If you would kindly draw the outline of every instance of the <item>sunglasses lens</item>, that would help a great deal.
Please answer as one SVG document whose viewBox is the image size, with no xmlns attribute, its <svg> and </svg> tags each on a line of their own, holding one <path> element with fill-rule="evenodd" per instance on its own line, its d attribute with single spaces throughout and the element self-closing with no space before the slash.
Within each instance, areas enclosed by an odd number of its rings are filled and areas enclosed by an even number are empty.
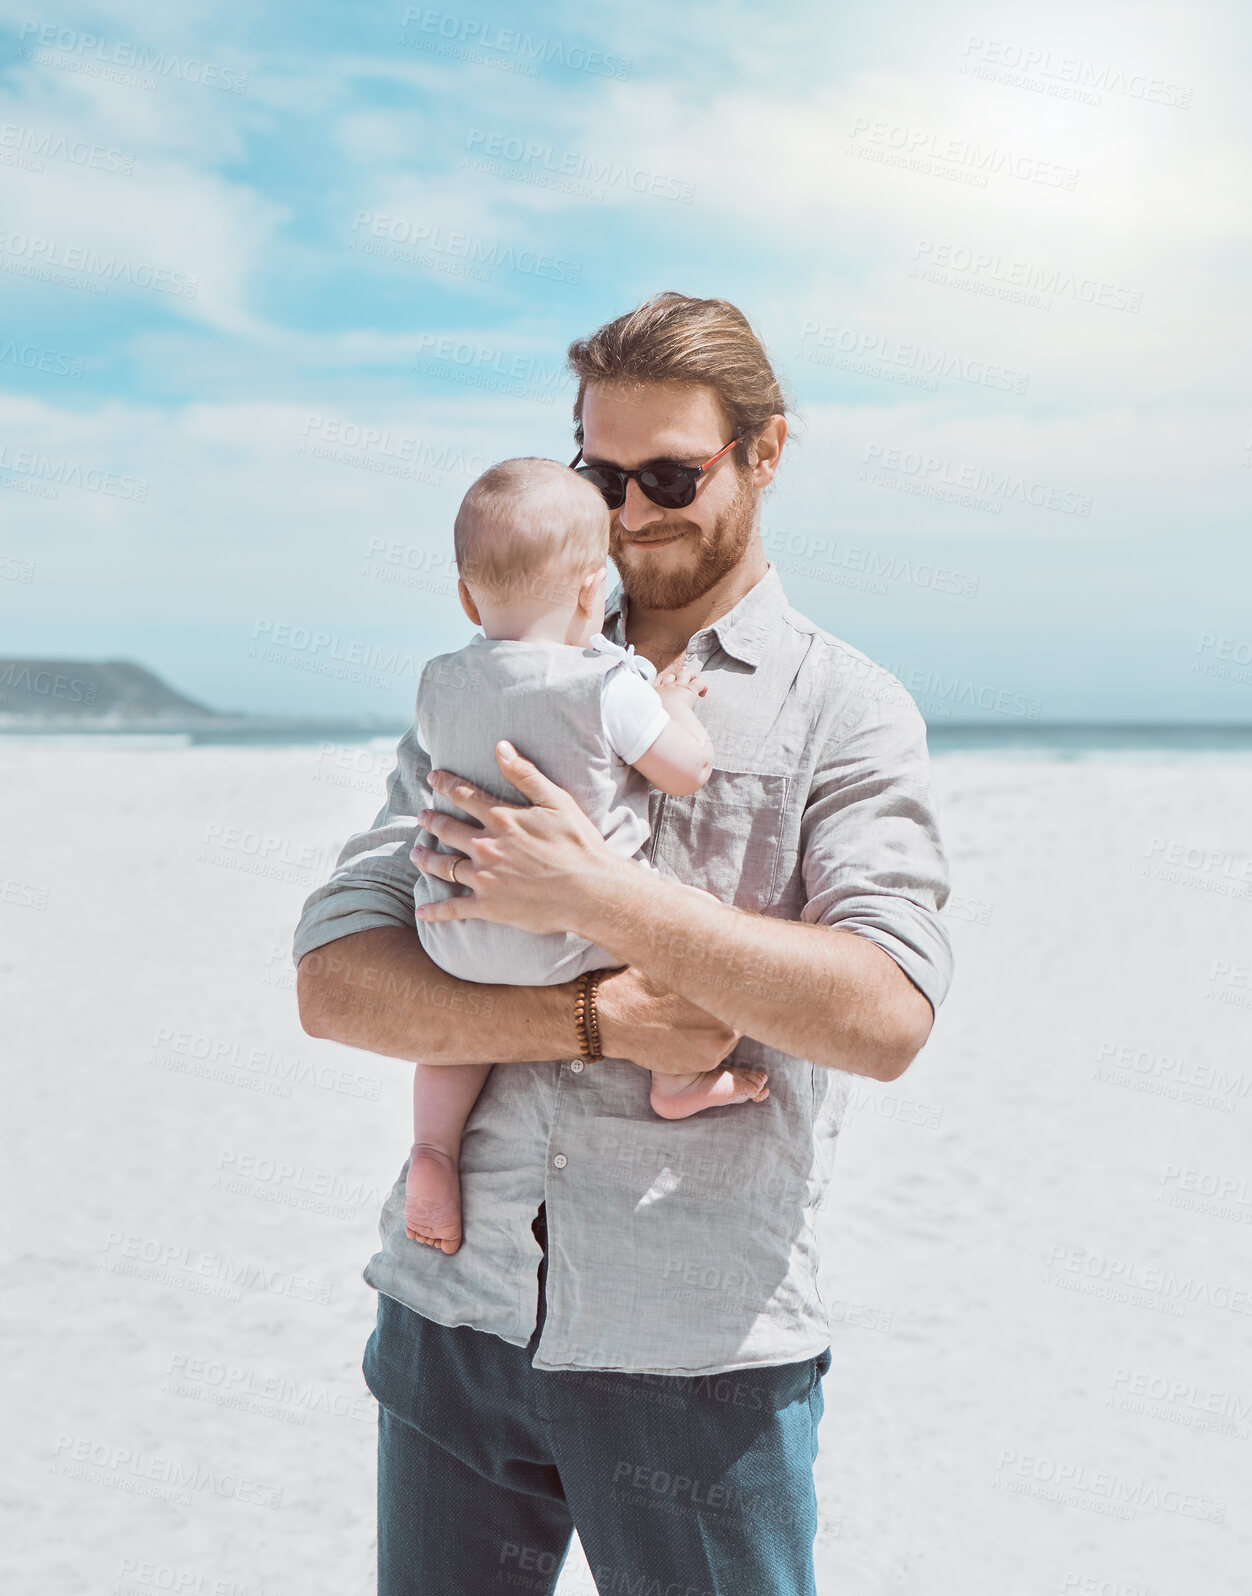
<svg viewBox="0 0 1252 1596">
<path fill-rule="evenodd" d="M 583 477 L 602 494 L 609 509 L 618 509 L 625 501 L 625 482 L 621 473 L 604 467 L 582 465 L 576 468 L 579 475 Z"/>
<path fill-rule="evenodd" d="M 639 479 L 641 488 L 654 503 L 663 508 L 674 509 L 688 506 L 694 499 L 698 473 L 680 465 L 661 464 L 643 471 Z"/>
</svg>

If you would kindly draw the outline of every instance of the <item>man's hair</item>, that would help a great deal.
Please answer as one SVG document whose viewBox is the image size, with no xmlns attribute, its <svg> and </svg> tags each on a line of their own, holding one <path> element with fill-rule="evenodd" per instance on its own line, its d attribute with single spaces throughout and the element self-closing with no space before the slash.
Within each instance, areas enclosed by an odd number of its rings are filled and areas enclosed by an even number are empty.
<svg viewBox="0 0 1252 1596">
<path fill-rule="evenodd" d="M 634 309 L 569 345 L 568 359 L 579 384 L 573 407 L 576 441 L 583 444 L 583 405 L 588 384 L 677 383 L 708 386 L 713 389 L 735 432 L 744 435 L 733 456 L 741 464 L 747 464 L 749 447 L 772 415 L 786 414 L 786 397 L 763 345 L 741 310 L 726 300 L 693 298 L 671 291 L 656 294 Z"/>
<path fill-rule="evenodd" d="M 531 456 L 501 461 L 477 478 L 464 496 L 454 523 L 454 550 L 459 573 L 477 597 L 499 604 L 523 597 L 543 598 L 555 604 L 575 602 L 579 583 L 589 568 L 606 562 L 609 538 L 609 515 L 603 496 L 579 475 L 556 461 Z"/>
</svg>

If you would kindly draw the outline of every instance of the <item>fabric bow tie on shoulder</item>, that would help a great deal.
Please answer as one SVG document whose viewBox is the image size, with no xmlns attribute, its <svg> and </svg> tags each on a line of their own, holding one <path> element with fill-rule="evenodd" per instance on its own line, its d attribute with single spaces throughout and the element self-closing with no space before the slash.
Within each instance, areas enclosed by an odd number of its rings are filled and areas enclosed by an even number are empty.
<svg viewBox="0 0 1252 1596">
<path fill-rule="evenodd" d="M 650 661 L 636 654 L 633 644 L 622 646 L 605 637 L 603 633 L 598 633 L 590 639 L 588 647 L 600 653 L 614 656 L 625 661 L 645 680 L 651 680 L 656 674 L 656 669 Z"/>
</svg>

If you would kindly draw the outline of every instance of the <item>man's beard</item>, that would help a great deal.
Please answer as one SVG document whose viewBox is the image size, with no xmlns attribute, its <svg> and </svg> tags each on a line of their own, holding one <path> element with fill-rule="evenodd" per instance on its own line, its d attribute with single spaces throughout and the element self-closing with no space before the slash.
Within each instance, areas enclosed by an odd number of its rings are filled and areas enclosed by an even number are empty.
<svg viewBox="0 0 1252 1596">
<path fill-rule="evenodd" d="M 708 531 L 678 515 L 646 527 L 648 537 L 686 533 L 682 544 L 665 545 L 676 550 L 681 546 L 688 562 L 676 569 L 662 569 L 639 545 L 631 545 L 632 552 L 625 560 L 621 556 L 625 540 L 620 525 L 620 511 L 614 514 L 610 532 L 610 557 L 614 560 L 627 601 L 640 608 L 655 610 L 680 610 L 696 602 L 743 559 L 755 527 L 756 501 L 745 479 L 739 477 L 734 497 Z"/>
</svg>

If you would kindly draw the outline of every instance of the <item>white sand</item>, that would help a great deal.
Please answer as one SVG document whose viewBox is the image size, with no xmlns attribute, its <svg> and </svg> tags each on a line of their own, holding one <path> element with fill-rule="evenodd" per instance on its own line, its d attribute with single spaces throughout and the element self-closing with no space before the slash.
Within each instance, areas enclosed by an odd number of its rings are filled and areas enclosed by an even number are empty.
<svg viewBox="0 0 1252 1596">
<path fill-rule="evenodd" d="M 1252 1559 L 1252 1157 L 1252 987 L 1214 969 L 1252 961 L 1252 905 L 1220 859 L 1153 876 L 1153 840 L 1247 858 L 1252 763 L 1046 762 L 952 758 L 936 761 L 935 782 L 954 872 L 958 981 L 925 1054 L 894 1087 L 858 1085 L 825 1215 L 825 1297 L 839 1306 L 817 1478 L 824 1522 L 818 1546 L 821 1596 L 1023 1596 L 1068 1591 L 1169 1596 L 1247 1596 Z M 376 1242 L 377 1204 L 407 1155 L 408 1067 L 305 1038 L 296 1017 L 286 953 L 300 904 L 347 833 L 369 823 L 390 754 L 359 776 L 310 750 L 1 748 L 0 979 L 6 1057 L 5 1368 L 9 1381 L 4 1499 L 15 1518 L 0 1555 L 5 1596 L 180 1590 L 236 1596 L 353 1596 L 373 1590 L 375 1418 L 359 1366 L 377 1300 L 359 1275 Z M 281 1067 L 350 1072 L 377 1100 L 306 1078 L 268 1096 L 233 1083 L 246 1077 L 282 1082 Z M 298 1165 L 299 1177 L 252 1180 L 252 1195 L 215 1184 L 224 1157 Z M 1143 1050 L 1133 1088 L 1094 1079 L 1108 1048 Z M 1160 1194 L 1227 1181 L 1218 1210 L 1162 1204 Z M 268 1199 L 335 1181 L 331 1214 Z M 1206 1069 L 1224 1073 L 1200 1103 L 1163 1094 Z M 279 877 L 248 874 L 253 840 L 274 839 Z M 166 1066 L 217 1052 L 225 1083 Z M 171 1468 L 202 1479 L 153 1497 Z M 561 1592 L 590 1590 L 572 1558 Z M 166 1280 L 140 1259 L 164 1251 Z M 1133 1275 L 1139 1294 L 1106 1295 Z M 210 835 L 224 863 L 201 859 Z"/>
</svg>

